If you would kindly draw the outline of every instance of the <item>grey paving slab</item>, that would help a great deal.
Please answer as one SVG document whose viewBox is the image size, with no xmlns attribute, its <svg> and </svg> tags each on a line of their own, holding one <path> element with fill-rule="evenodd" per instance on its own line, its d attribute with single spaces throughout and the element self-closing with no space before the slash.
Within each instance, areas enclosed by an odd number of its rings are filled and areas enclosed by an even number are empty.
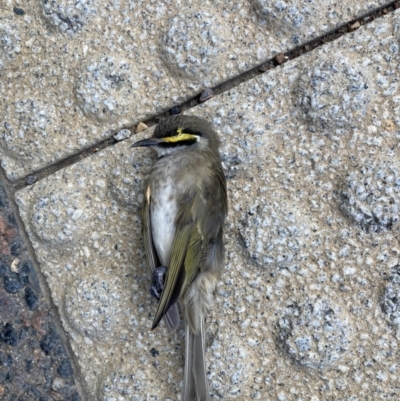
<svg viewBox="0 0 400 401">
<path fill-rule="evenodd" d="M 205 88 L 215 85 L 258 65 L 276 54 L 294 47 L 364 13 L 389 2 L 384 0 L 364 0 L 340 2 L 329 0 L 274 1 L 264 0 L 240 1 L 144 1 L 119 0 L 110 2 L 59 0 L 16 4 L 3 0 L 0 3 L 0 35 L 2 46 L 0 57 L 0 155 L 2 164 L 10 180 L 15 180 L 51 164 L 115 134 L 119 130 L 155 115 L 195 95 Z M 19 5 L 19 10 L 13 11 L 15 4 Z"/>
<path fill-rule="evenodd" d="M 222 142 L 221 153 L 228 180 L 230 211 L 226 227 L 227 260 L 224 275 L 218 288 L 214 307 L 207 321 L 207 368 L 212 399 L 311 400 L 398 400 L 400 395 L 399 354 L 400 337 L 399 316 L 400 248 L 399 244 L 400 172 L 399 63 L 400 13 L 395 12 L 335 41 L 235 88 L 189 111 L 209 120 L 219 132 Z M 183 329 L 168 335 L 164 325 L 150 332 L 151 322 L 157 306 L 148 293 L 149 283 L 145 273 L 140 214 L 144 181 L 154 159 L 149 149 L 129 149 L 131 142 L 151 135 L 150 129 L 98 153 L 18 192 L 16 198 L 43 272 L 47 280 L 93 400 L 179 400 L 183 371 Z"/>
</svg>

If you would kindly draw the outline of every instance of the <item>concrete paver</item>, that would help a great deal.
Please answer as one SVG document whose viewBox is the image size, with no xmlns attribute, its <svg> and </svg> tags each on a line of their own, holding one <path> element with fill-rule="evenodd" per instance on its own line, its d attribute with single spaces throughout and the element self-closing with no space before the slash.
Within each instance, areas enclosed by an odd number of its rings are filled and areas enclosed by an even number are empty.
<svg viewBox="0 0 400 401">
<path fill-rule="evenodd" d="M 329 399 L 399 399 L 398 350 L 400 335 L 398 318 L 399 266 L 400 251 L 398 246 L 400 193 L 398 82 L 400 13 L 394 12 L 358 30 L 243 84 L 189 111 L 210 121 L 220 133 L 222 144 L 221 153 L 228 180 L 230 210 L 226 230 L 227 260 L 225 273 L 218 289 L 214 308 L 207 322 L 207 359 L 211 393 L 215 399 L 310 400 Z M 133 139 L 129 138 L 18 192 L 16 196 L 20 211 L 55 302 L 93 400 L 112 400 L 177 399 L 181 388 L 183 360 L 183 329 L 169 335 L 163 326 L 152 332 L 150 328 L 156 305 L 149 295 L 140 230 L 140 211 L 144 181 L 154 159 L 149 150 L 129 149 Z M 150 129 L 135 136 L 134 141 L 151 135 Z"/>
<path fill-rule="evenodd" d="M 16 180 L 54 163 L 112 136 L 115 132 L 158 114 L 198 94 L 205 88 L 213 86 L 256 66 L 277 54 L 297 46 L 377 7 L 389 3 L 385 0 L 340 2 L 329 0 L 304 0 L 282 1 L 258 0 L 233 2 L 227 1 L 138 1 L 124 0 L 111 2 L 58 0 L 21 4 L 16 12 L 10 2 L 3 0 L 0 4 L 0 35 L 3 50 L 0 54 L 0 90 L 3 95 L 0 101 L 0 152 L 2 165 L 9 179 Z"/>
</svg>

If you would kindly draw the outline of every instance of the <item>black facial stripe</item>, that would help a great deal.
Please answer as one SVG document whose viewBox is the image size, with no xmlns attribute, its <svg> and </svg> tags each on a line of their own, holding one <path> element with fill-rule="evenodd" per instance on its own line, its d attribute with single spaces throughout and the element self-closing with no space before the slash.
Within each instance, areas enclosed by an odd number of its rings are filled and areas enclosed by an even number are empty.
<svg viewBox="0 0 400 401">
<path fill-rule="evenodd" d="M 163 142 L 157 145 L 160 147 L 167 148 L 169 148 L 181 146 L 191 145 L 197 142 L 197 140 L 195 139 L 186 139 L 188 140 L 183 140 L 175 142 Z"/>
</svg>

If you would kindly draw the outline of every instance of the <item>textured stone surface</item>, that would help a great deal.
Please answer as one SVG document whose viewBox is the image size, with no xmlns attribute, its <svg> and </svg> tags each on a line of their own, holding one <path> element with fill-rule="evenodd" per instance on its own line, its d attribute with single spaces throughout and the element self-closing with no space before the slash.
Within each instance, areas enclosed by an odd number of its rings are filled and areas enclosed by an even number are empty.
<svg viewBox="0 0 400 401">
<path fill-rule="evenodd" d="M 221 134 L 221 154 L 228 181 L 230 211 L 226 227 L 227 262 L 225 272 L 217 291 L 215 305 L 207 321 L 207 366 L 213 399 L 312 400 L 399 399 L 399 341 L 397 336 L 398 282 L 396 277 L 400 254 L 398 242 L 400 226 L 396 224 L 394 207 L 399 205 L 395 170 L 399 151 L 398 82 L 400 13 L 396 12 L 334 42 L 245 83 L 189 111 L 209 120 Z M 132 142 L 150 135 L 151 129 L 98 153 L 18 192 L 17 201 L 42 269 L 45 274 L 93 400 L 177 399 L 181 390 L 183 370 L 183 328 L 169 335 L 162 324 L 156 331 L 149 331 L 156 304 L 150 296 L 144 263 L 140 211 L 144 181 L 153 160 L 149 149 L 129 149 Z M 379 230 L 371 229 L 367 213 L 359 221 L 358 210 L 366 210 L 378 216 Z"/>
<path fill-rule="evenodd" d="M 0 70 L 10 67 L 15 66 L 18 59 L 18 57 L 22 50 L 21 47 L 21 39 L 16 22 L 9 22 L 13 18 L 8 18 L 0 17 L 0 39 L 2 54 L 1 52 L 0 65 Z"/>
<path fill-rule="evenodd" d="M 103 3 L 98 1 L 43 0 L 23 6 L 24 13 L 13 11 L 12 7 L 1 4 L 0 29 L 0 90 L 3 95 L 0 101 L 0 152 L 2 164 L 11 180 L 23 177 L 113 135 L 122 129 L 151 117 L 202 92 L 206 88 L 217 84 L 262 63 L 276 55 L 318 36 L 364 13 L 384 4 L 387 0 L 361 0 L 342 3 L 331 0 L 255 1 L 179 1 L 125 0 Z M 364 79 L 362 72 L 355 64 L 353 76 L 347 76 L 339 61 L 338 72 L 344 87 L 354 80 L 355 92 L 347 99 L 341 99 L 340 92 L 330 91 L 317 97 L 310 94 L 309 117 L 314 119 L 315 109 L 334 99 L 350 103 L 350 111 L 358 99 Z M 327 109 L 325 113 L 343 112 L 348 110 L 339 105 L 333 110 Z M 305 83 L 304 96 L 314 89 Z M 322 123 L 327 119 L 320 113 L 316 118 Z M 335 73 L 327 66 L 321 69 L 329 74 Z M 364 113 L 365 107 L 361 98 L 360 114 Z M 309 78 L 319 74 L 315 69 Z"/>
<path fill-rule="evenodd" d="M 72 368 L 67 356 L 64 346 L 54 324 L 54 316 L 45 300 L 39 287 L 37 275 L 29 258 L 26 245 L 21 237 L 16 221 L 2 183 L 0 183 L 0 398 L 5 401 L 18 400 L 35 400 L 44 401 L 52 399 L 77 401 L 81 401 L 72 376 Z"/>
<path fill-rule="evenodd" d="M 393 324 L 397 330 L 397 339 L 400 339 L 400 332 L 399 328 L 400 324 L 400 276 L 399 265 L 397 265 L 392 268 L 390 276 L 388 277 L 388 281 L 385 287 L 383 295 L 381 299 L 381 304 L 383 312 L 386 314 L 387 320 Z"/>
<path fill-rule="evenodd" d="M 322 370 L 328 365 L 332 365 L 341 358 L 341 354 L 345 353 L 350 346 L 352 334 L 352 329 L 347 320 L 343 315 L 341 308 L 336 305 L 332 305 L 323 299 L 316 298 L 299 301 L 301 303 L 295 302 L 288 306 L 284 316 L 279 319 L 278 324 L 279 330 L 278 341 L 283 350 L 294 359 L 295 362 L 308 367 Z"/>
<path fill-rule="evenodd" d="M 396 226 L 400 219 L 400 173 L 398 160 L 394 159 L 377 165 L 373 163 L 365 165 L 361 169 L 351 172 L 346 179 L 346 185 L 342 192 L 342 199 L 341 210 L 351 219 L 358 224 L 365 230 L 370 232 L 391 229 Z"/>
<path fill-rule="evenodd" d="M 92 16 L 96 15 L 97 1 L 87 1 L 57 0 L 58 1 L 41 0 L 40 4 L 44 18 L 57 29 L 64 33 L 73 34 L 78 30 L 82 29 Z"/>
<path fill-rule="evenodd" d="M 373 89 L 374 80 L 367 76 L 363 66 L 359 64 L 358 60 L 350 60 L 345 57 L 340 57 L 339 59 L 319 62 L 318 61 L 300 77 L 299 84 L 300 104 L 310 121 L 309 123 L 319 130 L 328 129 L 335 127 L 348 129 L 354 127 L 366 116 Z"/>
<path fill-rule="evenodd" d="M 262 0 L 253 0 L 255 9 L 261 21 L 265 23 L 266 26 L 271 27 L 281 32 L 285 30 L 296 31 L 304 25 L 309 23 L 313 16 L 319 12 L 316 9 L 317 4 L 313 2 L 301 1 L 284 1 Z M 326 1 L 324 5 L 330 4 Z"/>
<path fill-rule="evenodd" d="M 161 56 L 171 73 L 180 75 L 195 81 L 200 80 L 204 82 L 204 86 L 210 86 L 212 81 L 212 72 L 218 62 L 218 57 L 229 45 L 229 30 L 224 29 L 223 21 L 214 14 L 206 11 L 195 11 L 195 12 L 179 14 L 172 18 L 161 40 Z"/>
</svg>

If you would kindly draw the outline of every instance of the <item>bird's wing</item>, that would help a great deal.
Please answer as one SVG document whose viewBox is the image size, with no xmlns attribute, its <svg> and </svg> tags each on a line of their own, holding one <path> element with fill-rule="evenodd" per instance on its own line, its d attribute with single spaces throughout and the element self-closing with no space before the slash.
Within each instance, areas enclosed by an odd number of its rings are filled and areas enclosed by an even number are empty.
<svg viewBox="0 0 400 401">
<path fill-rule="evenodd" d="M 151 218 L 150 214 L 151 206 L 151 196 L 150 185 L 147 185 L 144 200 L 142 212 L 142 221 L 143 227 L 142 231 L 146 256 L 146 263 L 149 274 L 150 280 L 152 280 L 152 274 L 154 269 L 161 266 L 161 264 L 155 248 L 152 236 Z M 169 331 L 173 331 L 178 326 L 179 322 L 179 312 L 177 307 L 178 306 L 174 305 L 166 311 L 164 321 Z"/>
<path fill-rule="evenodd" d="M 150 278 L 152 278 L 152 273 L 155 268 L 160 266 L 160 262 L 157 254 L 155 248 L 152 237 L 152 233 L 150 213 L 151 198 L 150 185 L 148 184 L 146 188 L 143 206 L 142 212 L 143 236 L 144 244 L 146 255 L 146 262 Z"/>
<path fill-rule="evenodd" d="M 180 206 L 180 212 L 176 221 L 176 231 L 173 243 L 170 263 L 167 269 L 167 273 L 163 291 L 160 299 L 155 317 L 153 321 L 153 329 L 158 325 L 161 319 L 171 306 L 176 302 L 180 295 L 186 288 L 198 265 L 198 258 L 201 254 L 200 250 L 202 243 L 192 211 L 193 207 L 193 199 Z M 192 274 L 188 274 L 188 269 L 193 269 Z M 193 247 L 193 249 L 187 250 Z"/>
<path fill-rule="evenodd" d="M 202 191 L 202 197 L 205 207 L 201 209 L 204 214 L 198 219 L 201 223 L 200 231 L 208 238 L 214 239 L 219 236 L 220 232 L 223 228 L 224 223 L 228 207 L 226 184 L 226 179 L 221 166 L 217 164 L 218 165 L 213 166 L 213 175 L 209 185 L 206 185 Z"/>
<path fill-rule="evenodd" d="M 163 292 L 160 299 L 152 328 L 156 328 L 161 319 L 168 310 L 186 290 L 199 272 L 204 249 L 208 246 L 207 242 L 218 236 L 223 225 L 227 207 L 225 178 L 223 172 L 216 169 L 209 180 L 205 180 L 199 192 L 186 193 L 180 200 L 179 211 L 176 220 L 176 232 L 172 248 L 170 265 L 168 266 L 166 279 Z"/>
</svg>

